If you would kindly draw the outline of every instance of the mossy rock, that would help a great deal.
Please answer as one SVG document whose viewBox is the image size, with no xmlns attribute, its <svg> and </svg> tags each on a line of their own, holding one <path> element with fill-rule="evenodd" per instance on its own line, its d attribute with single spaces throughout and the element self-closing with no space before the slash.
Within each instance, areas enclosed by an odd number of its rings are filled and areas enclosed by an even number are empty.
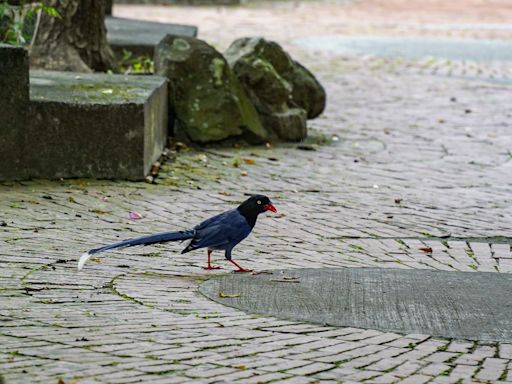
<svg viewBox="0 0 512 384">
<path fill-rule="evenodd" d="M 281 75 L 293 71 L 294 62 L 289 55 L 280 45 L 275 42 L 259 37 L 246 37 L 244 38 L 239 38 L 233 42 L 225 53 L 226 57 L 231 66 L 236 63 L 235 62 L 244 57 L 252 57 L 259 58 L 267 62 Z"/>
<path fill-rule="evenodd" d="M 259 59 L 266 63 L 273 68 L 279 77 L 278 82 L 285 81 L 291 89 L 291 94 L 289 98 L 289 104 L 307 111 L 307 117 L 312 118 L 316 117 L 322 113 L 325 108 L 326 102 L 326 93 L 323 87 L 313 74 L 306 68 L 298 62 L 292 59 L 288 53 L 277 43 L 260 37 L 248 37 L 235 40 L 224 54 L 237 75 L 246 77 L 246 70 L 240 71 L 246 66 L 241 63 L 253 63 L 254 67 L 254 71 L 260 71 L 266 69 L 261 65 L 255 66 Z"/>
<path fill-rule="evenodd" d="M 298 62 L 294 60 L 294 71 L 283 74 L 283 76 L 292 86 L 292 99 L 299 107 L 305 109 L 307 112 L 307 118 L 310 119 L 317 117 L 324 111 L 326 104 L 326 94 L 325 90 L 321 84 L 312 73 Z"/>
<path fill-rule="evenodd" d="M 287 112 L 292 90 L 290 84 L 283 78 L 279 75 L 273 66 L 263 59 L 251 57 L 242 57 L 234 63 L 233 70 L 240 81 L 244 85 L 249 96 L 257 111 L 263 114 L 282 113 Z"/>
<path fill-rule="evenodd" d="M 215 49 L 203 41 L 190 37 L 182 37 L 167 35 L 156 47 L 154 60 L 156 74 L 167 77 L 169 81 L 169 105 L 172 113 L 176 119 L 178 129 L 192 141 L 204 144 L 236 137 L 252 143 L 260 143 L 268 141 L 271 137 L 270 133 L 262 126 L 259 116 L 242 86 L 223 56 Z"/>
<path fill-rule="evenodd" d="M 307 137 L 307 115 L 306 111 L 300 108 L 290 108 L 286 111 L 266 115 L 262 115 L 262 120 L 265 126 L 271 127 L 277 136 L 286 141 L 301 141 Z"/>
<path fill-rule="evenodd" d="M 311 81 L 304 80 L 301 75 L 304 71 L 298 72 L 302 66 L 295 69 L 297 65 L 283 49 L 277 43 L 260 38 L 243 38 L 235 41 L 226 51 L 225 55 L 233 71 L 245 88 L 257 110 L 266 128 L 283 140 L 290 141 L 299 141 L 304 139 L 307 135 L 306 119 L 309 113 L 308 109 L 303 106 L 309 106 L 309 100 L 304 100 L 304 84 L 310 85 Z M 297 94 L 297 102 L 293 97 Z"/>
</svg>

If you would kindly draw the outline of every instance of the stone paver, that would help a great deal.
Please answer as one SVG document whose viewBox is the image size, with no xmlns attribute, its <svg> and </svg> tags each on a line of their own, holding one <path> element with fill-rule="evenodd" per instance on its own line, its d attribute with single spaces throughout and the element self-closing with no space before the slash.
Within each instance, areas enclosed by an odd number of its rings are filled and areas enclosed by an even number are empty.
<svg viewBox="0 0 512 384">
<path fill-rule="evenodd" d="M 225 269 L 211 274 L 200 269 L 206 256 L 198 252 L 181 256 L 179 244 L 123 249 L 92 260 L 80 274 L 75 269 L 80 253 L 101 243 L 171 229 L 183 229 L 244 199 L 243 193 L 260 192 L 270 195 L 280 214 L 261 218 L 253 234 L 233 252 L 236 261 L 256 270 L 323 267 L 381 267 L 507 273 L 511 272 L 512 186 L 510 84 L 491 78 L 511 79 L 509 66 L 466 63 L 444 63 L 437 71 L 426 70 L 428 62 L 381 63 L 380 59 L 339 56 L 323 52 L 304 51 L 291 40 L 313 33 L 352 34 L 364 31 L 386 32 L 385 19 L 392 21 L 389 34 L 447 35 L 441 24 L 494 23 L 494 29 L 475 26 L 457 29 L 456 36 L 510 38 L 510 31 L 502 27 L 512 12 L 507 2 L 471 0 L 480 12 L 454 1 L 436 11 L 439 1 L 423 2 L 426 13 L 416 12 L 417 1 L 393 0 L 384 3 L 400 8 L 395 12 L 380 12 L 377 0 L 349 4 L 345 14 L 335 5 L 315 10 L 334 16 L 323 19 L 307 5 L 290 5 L 264 12 L 259 8 L 153 8 L 119 7 L 113 12 L 119 16 L 137 13 L 145 17 L 159 15 L 160 20 L 199 24 L 202 35 L 222 48 L 236 37 L 264 31 L 266 36 L 280 41 L 317 74 L 329 93 L 328 109 L 322 117 L 311 122 L 310 150 L 300 150 L 294 145 L 272 145 L 267 148 L 213 148 L 197 151 L 180 148 L 177 160 L 165 166 L 157 184 L 73 180 L 50 182 L 38 181 L 0 185 L 0 371 L 8 383 L 56 383 L 58 379 L 80 383 L 118 383 L 305 382 L 446 382 L 511 381 L 511 344 L 434 339 L 428 335 L 399 335 L 363 329 L 327 327 L 252 315 L 210 301 L 197 292 L 197 287 L 207 276 L 230 271 L 220 255 L 214 255 Z M 142 220 L 128 220 L 128 211 L 140 211 Z M 406 15 L 421 15 L 407 23 Z M 302 27 L 315 20 L 311 29 Z M 430 20 L 441 20 L 433 28 Z"/>
</svg>

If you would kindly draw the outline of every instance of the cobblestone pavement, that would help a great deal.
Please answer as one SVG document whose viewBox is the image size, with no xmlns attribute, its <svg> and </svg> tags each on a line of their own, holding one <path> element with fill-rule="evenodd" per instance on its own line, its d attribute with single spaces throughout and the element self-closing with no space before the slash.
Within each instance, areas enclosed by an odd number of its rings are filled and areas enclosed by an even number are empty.
<svg viewBox="0 0 512 384">
<path fill-rule="evenodd" d="M 285 26 L 274 35 L 317 73 L 327 88 L 330 103 L 324 116 L 311 122 L 312 136 L 299 150 L 296 145 L 275 145 L 265 148 L 181 150 L 176 161 L 165 166 L 157 184 L 77 180 L 4 184 L 0 188 L 0 371 L 8 383 L 87 383 L 278 382 L 282 383 L 387 382 L 419 383 L 512 382 L 512 344 L 435 338 L 420 334 L 401 335 L 370 330 L 323 326 L 252 315 L 212 302 L 199 294 L 196 287 L 209 276 L 231 271 L 219 253 L 217 262 L 226 269 L 209 273 L 201 269 L 206 257 L 200 251 L 181 256 L 179 244 L 123 249 L 93 260 L 79 274 L 75 264 L 82 251 L 114 240 L 172 229 L 184 229 L 243 200 L 245 191 L 269 194 L 280 213 L 261 218 L 253 234 L 234 251 L 234 258 L 245 267 L 259 269 L 329 267 L 414 268 L 505 273 L 512 272 L 511 234 L 512 226 L 512 149 L 510 85 L 451 73 L 441 75 L 411 69 L 422 67 L 421 62 L 412 62 L 410 71 L 397 70 L 373 58 L 354 58 L 306 52 L 292 46 Z M 214 8 L 187 9 L 188 19 L 179 7 L 182 22 L 194 22 L 194 14 L 210 15 L 212 25 L 231 27 L 230 15 L 245 12 L 243 8 L 223 9 L 220 21 Z M 231 23 L 248 26 L 236 34 L 243 35 L 264 21 L 241 19 Z M 142 213 L 141 220 L 128 220 L 130 210 Z M 212 40 L 225 45 L 224 35 L 211 33 Z M 133 8 L 119 7 L 125 13 Z"/>
</svg>

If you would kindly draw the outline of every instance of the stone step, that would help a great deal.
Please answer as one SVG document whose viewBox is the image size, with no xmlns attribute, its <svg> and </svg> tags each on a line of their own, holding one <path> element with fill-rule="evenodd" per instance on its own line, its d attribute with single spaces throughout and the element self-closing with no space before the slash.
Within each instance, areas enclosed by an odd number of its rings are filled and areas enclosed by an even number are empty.
<svg viewBox="0 0 512 384">
<path fill-rule="evenodd" d="M 24 180 L 32 178 L 72 178 L 76 177 L 143 180 L 150 170 L 152 163 L 159 158 L 167 141 L 168 129 L 167 79 L 156 76 L 136 76 L 101 74 L 82 74 L 66 72 L 33 71 L 29 73 L 28 55 L 26 49 L 0 44 L 0 98 L 2 102 L 0 109 L 0 180 Z"/>
<path fill-rule="evenodd" d="M 82 177 L 142 180 L 149 171 L 152 163 L 158 159 L 165 145 L 167 137 L 167 80 L 156 76 L 134 76 L 99 74 L 79 74 L 66 72 L 30 71 L 30 94 L 29 123 L 26 127 L 26 147 L 29 153 L 26 161 L 29 171 L 28 177 L 37 178 L 55 178 Z"/>
</svg>

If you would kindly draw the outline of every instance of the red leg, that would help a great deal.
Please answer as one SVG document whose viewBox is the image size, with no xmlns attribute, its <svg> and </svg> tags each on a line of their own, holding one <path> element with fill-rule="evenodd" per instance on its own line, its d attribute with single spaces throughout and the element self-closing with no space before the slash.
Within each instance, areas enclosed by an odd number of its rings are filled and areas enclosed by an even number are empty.
<svg viewBox="0 0 512 384">
<path fill-rule="evenodd" d="M 245 269 L 243 268 L 234 261 L 232 260 L 230 260 L 228 261 L 235 265 L 238 269 L 236 270 L 233 271 L 235 272 L 251 272 L 253 271 L 249 269 Z"/>
<path fill-rule="evenodd" d="M 207 267 L 203 267 L 203 269 L 207 270 L 220 269 L 220 267 L 218 266 L 212 266 L 211 263 L 211 256 L 212 250 L 210 249 L 207 250 L 208 258 L 208 262 Z"/>
</svg>

